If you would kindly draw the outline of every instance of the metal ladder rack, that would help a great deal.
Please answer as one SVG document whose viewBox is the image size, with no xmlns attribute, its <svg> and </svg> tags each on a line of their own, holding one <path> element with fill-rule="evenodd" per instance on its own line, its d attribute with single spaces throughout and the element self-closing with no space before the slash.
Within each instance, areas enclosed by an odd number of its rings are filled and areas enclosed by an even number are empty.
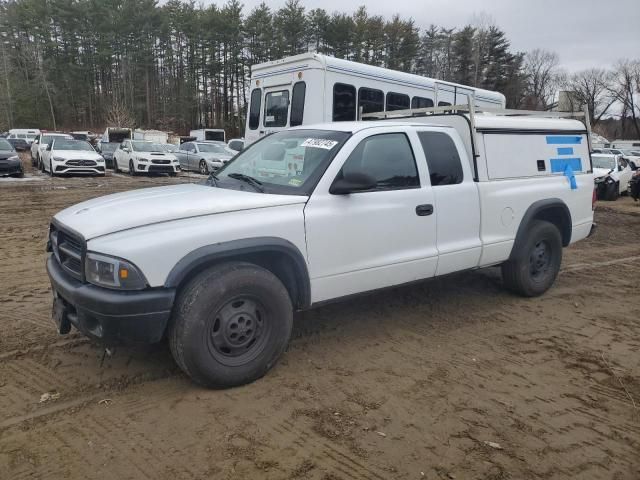
<svg viewBox="0 0 640 480">
<path fill-rule="evenodd" d="M 432 115 L 460 114 L 468 116 L 471 125 L 472 141 L 475 144 L 476 124 L 475 118 L 478 113 L 487 114 L 495 116 L 507 116 L 511 117 L 520 116 L 542 118 L 571 118 L 579 120 L 586 126 L 589 151 L 592 151 L 590 118 L 587 106 L 581 111 L 563 112 L 508 109 L 477 107 L 473 98 L 469 98 L 467 104 L 461 104 L 414 109 L 396 110 L 388 112 L 384 112 L 362 113 L 362 107 L 360 107 L 359 116 L 359 120 L 367 120 L 404 119 Z"/>
</svg>

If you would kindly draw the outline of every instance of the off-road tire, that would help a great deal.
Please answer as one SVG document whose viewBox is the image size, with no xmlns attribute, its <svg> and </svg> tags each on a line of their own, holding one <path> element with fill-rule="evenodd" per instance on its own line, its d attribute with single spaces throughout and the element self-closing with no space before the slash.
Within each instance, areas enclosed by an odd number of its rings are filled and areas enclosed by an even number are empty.
<svg viewBox="0 0 640 480">
<path fill-rule="evenodd" d="M 197 383 L 212 388 L 233 387 L 251 382 L 261 377 L 274 365 L 285 350 L 291 334 L 293 313 L 291 300 L 285 287 L 273 273 L 254 264 L 243 262 L 229 262 L 214 266 L 196 275 L 180 290 L 174 308 L 168 334 L 171 351 L 179 367 Z M 236 335 L 236 340 L 232 340 L 233 333 L 248 334 L 244 340 Z M 255 329 L 251 334 L 249 330 L 253 324 Z"/>
<path fill-rule="evenodd" d="M 561 235 L 557 227 L 551 223 L 539 220 L 533 220 L 525 233 L 525 240 L 513 258 L 502 264 L 502 272 L 503 282 L 506 288 L 520 295 L 527 297 L 539 296 L 548 290 L 554 283 L 561 265 L 563 248 Z M 549 255 L 544 265 L 540 267 L 542 251 Z"/>
</svg>

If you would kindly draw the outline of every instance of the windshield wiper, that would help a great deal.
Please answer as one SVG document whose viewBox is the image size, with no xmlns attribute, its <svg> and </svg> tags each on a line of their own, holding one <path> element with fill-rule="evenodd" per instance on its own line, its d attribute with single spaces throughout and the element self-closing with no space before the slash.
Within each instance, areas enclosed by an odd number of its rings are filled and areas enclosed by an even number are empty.
<svg viewBox="0 0 640 480">
<path fill-rule="evenodd" d="M 227 176 L 234 179 L 243 181 L 253 186 L 256 191 L 263 193 L 264 189 L 260 181 L 250 176 L 240 173 L 228 173 Z"/>
</svg>

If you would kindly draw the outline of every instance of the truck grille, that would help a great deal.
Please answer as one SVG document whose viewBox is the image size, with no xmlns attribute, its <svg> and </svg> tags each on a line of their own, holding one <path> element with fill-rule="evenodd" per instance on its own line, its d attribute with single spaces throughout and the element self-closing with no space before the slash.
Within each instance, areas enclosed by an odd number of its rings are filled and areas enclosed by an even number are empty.
<svg viewBox="0 0 640 480">
<path fill-rule="evenodd" d="M 65 271 L 78 280 L 83 280 L 83 259 L 85 251 L 85 244 L 83 239 L 65 230 L 59 228 L 53 224 L 50 225 L 50 240 L 53 253 L 60 264 Z"/>
</svg>

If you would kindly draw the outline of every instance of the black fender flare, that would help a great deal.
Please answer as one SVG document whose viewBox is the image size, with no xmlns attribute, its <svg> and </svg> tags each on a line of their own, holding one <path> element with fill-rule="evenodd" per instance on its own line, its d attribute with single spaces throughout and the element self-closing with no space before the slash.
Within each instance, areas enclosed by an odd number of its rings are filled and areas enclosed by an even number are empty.
<svg viewBox="0 0 640 480">
<path fill-rule="evenodd" d="M 182 282 L 192 275 L 215 263 L 229 259 L 250 259 L 257 256 L 273 254 L 284 255 L 289 261 L 293 269 L 294 278 L 283 282 L 292 296 L 292 301 L 297 308 L 301 309 L 308 308 L 311 304 L 311 292 L 310 279 L 305 258 L 298 248 L 290 241 L 277 237 L 253 237 L 208 245 L 197 248 L 180 259 L 168 274 L 164 286 L 168 288 L 178 288 Z"/>
<path fill-rule="evenodd" d="M 555 224 L 559 228 L 562 238 L 562 243 L 564 247 L 568 246 L 570 242 L 572 233 L 572 218 L 569 208 L 563 200 L 556 198 L 550 198 L 537 201 L 530 205 L 524 215 L 519 225 L 509 259 L 512 260 L 517 258 L 522 246 L 526 240 L 526 233 L 531 222 L 536 219 L 549 221 Z"/>
</svg>

